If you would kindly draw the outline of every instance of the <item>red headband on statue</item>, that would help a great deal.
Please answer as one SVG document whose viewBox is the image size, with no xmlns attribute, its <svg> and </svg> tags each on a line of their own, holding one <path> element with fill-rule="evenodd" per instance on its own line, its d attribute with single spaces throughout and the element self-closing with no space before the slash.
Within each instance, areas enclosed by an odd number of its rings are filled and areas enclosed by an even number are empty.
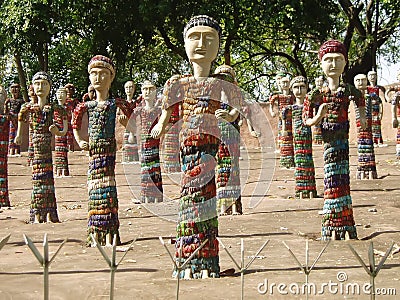
<svg viewBox="0 0 400 300">
<path fill-rule="evenodd" d="M 347 50 L 344 44 L 337 40 L 329 40 L 322 44 L 322 45 L 319 50 L 318 55 L 319 60 L 321 61 L 323 56 L 327 53 L 341 53 L 344 57 L 347 62 L 348 58 Z"/>
</svg>

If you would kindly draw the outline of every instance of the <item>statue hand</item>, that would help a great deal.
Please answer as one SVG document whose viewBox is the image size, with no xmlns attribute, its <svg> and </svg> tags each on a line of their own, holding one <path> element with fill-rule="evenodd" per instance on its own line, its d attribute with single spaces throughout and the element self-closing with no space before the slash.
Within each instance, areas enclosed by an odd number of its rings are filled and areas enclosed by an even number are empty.
<svg viewBox="0 0 400 300">
<path fill-rule="evenodd" d="M 360 118 L 360 126 L 362 129 L 366 129 L 367 127 L 367 122 L 365 118 Z"/>
<path fill-rule="evenodd" d="M 79 144 L 78 142 L 80 148 L 84 150 L 89 150 L 89 146 L 88 142 L 81 140 L 80 142 L 79 140 Z"/>
<path fill-rule="evenodd" d="M 118 121 L 125 127 L 126 127 L 128 123 L 128 120 L 127 116 L 123 115 L 119 115 L 118 117 Z"/>
<path fill-rule="evenodd" d="M 57 135 L 59 135 L 60 132 L 57 126 L 53 124 L 49 126 L 49 130 L 52 134 Z"/>
<path fill-rule="evenodd" d="M 155 139 L 157 139 L 161 136 L 162 130 L 162 124 L 158 123 L 153 127 L 153 129 L 151 131 L 151 137 Z"/>
<path fill-rule="evenodd" d="M 250 132 L 251 136 L 252 136 L 256 138 L 260 136 L 260 133 L 256 131 L 254 131 L 254 130 Z"/>
<path fill-rule="evenodd" d="M 392 124 L 393 128 L 398 128 L 398 119 L 397 118 L 393 118 L 392 120 Z"/>
<path fill-rule="evenodd" d="M 21 145 L 21 136 L 19 135 L 17 135 L 14 140 L 14 143 L 18 145 Z"/>
</svg>

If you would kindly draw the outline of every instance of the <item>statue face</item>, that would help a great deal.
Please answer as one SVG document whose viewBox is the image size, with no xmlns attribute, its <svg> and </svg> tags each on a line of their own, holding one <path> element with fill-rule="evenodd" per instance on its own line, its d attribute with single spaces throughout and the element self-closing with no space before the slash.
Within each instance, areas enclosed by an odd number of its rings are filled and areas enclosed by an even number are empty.
<svg viewBox="0 0 400 300">
<path fill-rule="evenodd" d="M 372 71 L 371 71 L 369 72 L 368 73 L 368 77 L 367 75 L 369 82 L 371 82 L 373 84 L 375 84 L 377 80 L 377 73 Z"/>
<path fill-rule="evenodd" d="M 153 86 L 146 85 L 141 88 L 142 95 L 145 101 L 146 100 L 155 100 L 156 98 L 156 88 L 157 87 Z"/>
<path fill-rule="evenodd" d="M 135 91 L 135 86 L 133 82 L 131 81 L 129 81 L 125 83 L 124 88 L 126 95 L 130 97 L 131 98 L 132 98 Z"/>
<path fill-rule="evenodd" d="M 113 78 L 111 72 L 111 71 L 106 68 L 97 67 L 93 67 L 90 72 L 89 77 L 91 84 L 94 88 L 96 90 L 102 90 L 109 89 L 111 85 Z"/>
<path fill-rule="evenodd" d="M 321 88 L 323 85 L 324 81 L 322 77 L 317 77 L 315 80 L 315 85 L 317 88 Z"/>
<path fill-rule="evenodd" d="M 297 82 L 292 85 L 292 91 L 295 97 L 303 99 L 307 93 L 307 87 L 305 83 L 303 82 Z"/>
<path fill-rule="evenodd" d="M 210 63 L 215 60 L 217 56 L 219 47 L 219 39 L 218 32 L 214 29 L 210 27 L 206 26 L 195 26 L 187 31 L 185 39 L 185 47 L 186 53 L 188 57 L 191 62 L 204 63 Z"/>
<path fill-rule="evenodd" d="M 49 95 L 50 89 L 50 84 L 47 80 L 43 79 L 38 79 L 34 81 L 33 84 L 34 91 L 37 96 L 41 98 L 45 98 Z"/>
<path fill-rule="evenodd" d="M 67 95 L 66 90 L 57 90 L 56 95 L 57 99 L 60 104 L 65 104 L 67 97 Z"/>
<path fill-rule="evenodd" d="M 288 77 L 282 77 L 279 81 L 279 83 L 281 90 L 289 90 L 290 86 L 290 81 Z"/>
<path fill-rule="evenodd" d="M 365 90 L 367 87 L 368 82 L 367 81 L 367 77 L 363 74 L 359 74 L 354 77 L 354 85 L 357 89 L 361 90 Z"/>
<path fill-rule="evenodd" d="M 15 84 L 14 86 L 13 84 L 10 88 L 10 91 L 14 99 L 15 99 L 19 98 L 20 92 L 20 86 Z"/>
<path fill-rule="evenodd" d="M 325 75 L 328 77 L 339 77 L 343 72 L 346 65 L 346 61 L 344 56 L 340 53 L 326 53 L 322 58 L 321 62 L 321 66 Z"/>
</svg>

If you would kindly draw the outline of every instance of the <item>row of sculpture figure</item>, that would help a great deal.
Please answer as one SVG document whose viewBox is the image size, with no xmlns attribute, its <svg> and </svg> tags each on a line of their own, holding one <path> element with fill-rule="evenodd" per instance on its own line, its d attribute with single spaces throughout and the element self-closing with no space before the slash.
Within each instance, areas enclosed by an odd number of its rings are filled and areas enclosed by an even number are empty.
<svg viewBox="0 0 400 300">
<path fill-rule="evenodd" d="M 182 171 L 176 242 L 175 247 L 177 260 L 183 262 L 202 246 L 195 256 L 177 276 L 196 278 L 219 277 L 218 213 L 241 213 L 239 169 L 239 144 L 238 117 L 245 114 L 246 107 L 232 68 L 223 65 L 212 72 L 212 64 L 218 53 L 222 32 L 218 22 L 209 16 L 201 15 L 190 19 L 183 31 L 185 50 L 192 67 L 193 75 L 173 75 L 164 86 L 160 109 L 143 91 L 144 100 L 140 105 L 133 101 L 111 97 L 109 89 L 115 75 L 115 68 L 111 59 L 101 55 L 93 56 L 88 65 L 89 80 L 95 92 L 95 99 L 77 104 L 73 111 L 71 122 L 74 136 L 81 149 L 89 150 L 88 191 L 88 234 L 94 234 L 101 245 L 111 245 L 115 235 L 120 242 L 119 229 L 117 187 L 115 179 L 115 163 L 116 153 L 115 126 L 116 118 L 130 132 L 135 132 L 134 116 L 140 117 L 141 133 L 140 155 L 141 159 L 142 196 L 148 197 L 147 201 L 157 201 L 147 189 L 151 185 L 162 195 L 162 180 L 156 156 L 159 146 L 159 139 L 163 138 L 173 154 L 179 152 L 179 162 Z M 298 193 L 315 196 L 315 182 L 312 161 L 311 126 L 319 124 L 324 148 L 324 200 L 321 239 L 357 239 L 357 234 L 353 214 L 349 174 L 348 113 L 350 101 L 354 101 L 358 112 L 359 135 L 363 137 L 368 133 L 366 115 L 370 114 L 369 108 L 365 109 L 366 95 L 352 85 L 340 82 L 347 60 L 347 50 L 343 44 L 335 39 L 324 43 L 317 53 L 327 81 L 326 86 L 316 88 L 305 97 L 308 85 L 304 77 L 295 77 L 291 82 L 283 76 L 279 84 L 285 83 L 293 90 L 293 96 L 277 94 L 271 97 L 271 108 L 278 102 L 280 123 L 279 127 L 281 159 L 282 165 L 297 163 L 296 177 Z M 51 163 L 50 134 L 65 135 L 68 121 L 65 109 L 56 103 L 48 103 L 47 97 L 51 79 L 45 72 L 39 72 L 31 79 L 38 98 L 38 104 L 26 103 L 19 114 L 19 121 L 25 121 L 29 115 L 32 121 L 34 154 L 33 163 L 33 187 L 31 210 L 31 221 L 58 221 L 56 209 Z M 88 116 L 88 139 L 81 133 L 85 112 Z M 52 124 L 53 112 L 57 112 L 63 123 L 63 128 Z M 149 95 L 153 93 L 153 84 L 144 84 L 143 88 L 147 86 Z M 294 137 L 294 146 L 290 146 L 288 141 Z M 20 142 L 20 137 L 17 133 L 16 142 Z"/>
</svg>

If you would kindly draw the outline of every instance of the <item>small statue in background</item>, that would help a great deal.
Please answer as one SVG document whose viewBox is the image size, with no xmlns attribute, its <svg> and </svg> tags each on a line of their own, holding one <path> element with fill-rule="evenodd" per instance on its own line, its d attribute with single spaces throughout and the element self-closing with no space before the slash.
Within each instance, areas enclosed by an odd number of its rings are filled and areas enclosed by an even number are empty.
<svg viewBox="0 0 400 300">
<path fill-rule="evenodd" d="M 32 137 L 33 133 L 32 123 L 30 121 L 29 123 L 29 128 L 28 137 L 29 135 L 28 147 L 27 151 L 28 155 L 27 160 L 27 164 L 28 166 L 32 166 L 32 162 L 34 157 L 34 149 Z M 34 88 L 32 84 L 31 84 L 28 89 L 28 94 L 30 101 L 31 104 L 37 104 L 38 102 L 38 98 L 34 91 Z"/>
<path fill-rule="evenodd" d="M 65 104 L 66 109 L 68 117 L 68 128 L 66 136 L 67 140 L 67 144 L 69 148 L 69 150 L 73 152 L 74 150 L 74 138 L 73 131 L 71 123 L 73 111 L 80 102 L 78 98 L 74 98 L 75 90 L 75 86 L 71 83 L 69 83 L 65 85 L 67 96 L 67 98 Z"/>
<path fill-rule="evenodd" d="M 11 206 L 9 198 L 8 181 L 8 154 L 9 132 L 10 127 L 9 122 L 9 117 L 7 113 L 5 113 L 5 103 L 7 94 L 4 88 L 0 85 L 0 166 L 1 164 L 0 173 L 0 207 L 9 207 Z"/>
<path fill-rule="evenodd" d="M 311 199 L 317 196 L 315 177 L 315 172 L 312 148 L 312 136 L 311 127 L 304 124 L 302 116 L 304 100 L 306 96 L 308 88 L 308 83 L 306 78 L 302 76 L 297 76 L 290 81 L 290 88 L 295 98 L 295 103 L 284 108 L 282 112 L 283 125 L 282 130 L 282 135 L 288 134 L 285 127 L 287 117 L 290 116 L 292 117 L 294 153 L 295 171 L 295 179 L 296 183 L 295 192 L 295 196 L 300 199 L 307 198 Z"/>
<path fill-rule="evenodd" d="M 294 98 L 290 91 L 290 79 L 288 76 L 284 76 L 279 79 L 280 92 L 279 94 L 275 94 L 270 97 L 270 110 L 271 116 L 275 116 L 274 108 L 276 101 L 278 105 L 278 136 L 280 148 L 280 163 L 281 167 L 288 168 L 294 168 L 294 151 L 293 146 L 292 123 L 292 118 L 288 115 L 286 121 L 282 120 L 282 111 L 288 106 L 293 104 Z M 282 130 L 283 126 L 283 122 L 286 122 L 285 127 L 285 135 L 283 135 Z M 290 110 L 288 113 L 291 114 Z"/>
<path fill-rule="evenodd" d="M 5 104 L 6 106 L 6 112 L 9 116 L 10 123 L 9 138 L 9 156 L 20 156 L 20 145 L 17 145 L 14 141 L 17 133 L 18 127 L 18 115 L 20 111 L 22 105 L 24 101 L 21 97 L 20 89 L 20 85 L 17 83 L 13 83 L 10 87 L 10 92 L 12 97 L 7 99 Z"/>
<path fill-rule="evenodd" d="M 354 77 L 354 86 L 364 95 L 365 99 L 365 111 L 366 127 L 362 129 L 360 122 L 360 116 L 358 107 L 355 108 L 356 121 L 357 127 L 358 149 L 358 165 L 357 170 L 356 179 L 376 179 L 377 175 L 375 158 L 374 149 L 374 144 L 372 136 L 372 100 L 373 96 L 368 93 L 367 78 L 366 74 L 359 74 Z"/>
<path fill-rule="evenodd" d="M 131 123 L 130 126 L 133 130 L 133 132 L 126 129 L 123 134 L 122 157 L 122 163 L 131 163 L 139 161 L 138 144 L 137 139 L 137 129 L 136 125 L 135 118 L 130 118 L 129 122 Z M 136 88 L 136 87 L 133 81 L 127 81 L 124 85 L 125 92 L 127 101 L 133 103 L 136 108 L 137 102 L 133 98 Z M 118 110 L 119 115 L 122 113 Z"/>
<path fill-rule="evenodd" d="M 30 216 L 30 223 L 59 222 L 54 184 L 52 157 L 52 149 L 51 142 L 53 134 L 62 136 L 66 134 L 67 129 L 67 118 L 65 110 L 56 103 L 50 103 L 49 98 L 51 83 L 50 76 L 44 72 L 38 72 L 33 76 L 32 81 L 34 91 L 38 98 L 38 103 L 25 103 L 21 108 L 18 118 L 19 125 L 23 122 L 30 122 L 33 130 L 32 137 L 34 148 L 34 157 L 32 163 L 32 182 L 33 186 L 31 199 Z M 54 123 L 54 115 L 56 111 L 63 122 L 63 130 L 60 130 Z M 15 140 L 15 143 L 20 145 L 22 140 L 21 126 L 19 126 Z"/>
<path fill-rule="evenodd" d="M 67 135 L 63 136 L 55 136 L 55 162 L 54 164 L 55 176 L 60 177 L 66 177 L 70 175 L 69 171 L 68 158 L 68 150 L 69 152 L 68 146 Z M 65 88 L 61 86 L 56 92 L 56 96 L 58 103 L 58 105 L 64 108 L 67 114 L 67 120 L 69 121 L 67 126 L 71 126 L 70 124 L 71 116 L 71 112 L 66 106 L 67 93 Z M 54 112 L 55 125 L 63 131 L 63 117 L 59 115 L 58 111 Z"/>
<path fill-rule="evenodd" d="M 315 124 L 317 125 L 313 126 L 313 144 L 318 145 L 322 145 L 323 143 L 320 124 Z M 315 89 L 317 89 L 321 90 L 323 86 L 325 81 L 323 76 L 319 76 L 315 78 Z M 316 114 L 318 110 L 318 107 L 315 107 L 314 115 L 315 114 Z"/>
<path fill-rule="evenodd" d="M 397 159 L 400 159 L 400 128 L 398 119 L 398 115 L 400 115 L 400 84 L 397 84 L 387 89 L 386 94 L 386 98 L 391 102 L 392 106 L 392 124 L 393 128 L 397 128 L 397 136 L 396 141 L 397 139 L 396 148 L 396 155 Z M 400 83 L 400 71 L 399 69 L 397 76 L 397 79 Z"/>
<path fill-rule="evenodd" d="M 381 128 L 381 122 L 383 115 L 383 104 L 382 100 L 380 96 L 380 90 L 385 98 L 385 96 L 386 90 L 383 86 L 377 85 L 377 73 L 374 69 L 368 72 L 367 76 L 369 84 L 367 88 L 367 93 L 370 97 L 372 109 L 372 135 L 374 144 L 379 147 L 385 147 L 388 145 L 383 143 Z M 387 100 L 385 99 L 385 103 Z"/>
</svg>

